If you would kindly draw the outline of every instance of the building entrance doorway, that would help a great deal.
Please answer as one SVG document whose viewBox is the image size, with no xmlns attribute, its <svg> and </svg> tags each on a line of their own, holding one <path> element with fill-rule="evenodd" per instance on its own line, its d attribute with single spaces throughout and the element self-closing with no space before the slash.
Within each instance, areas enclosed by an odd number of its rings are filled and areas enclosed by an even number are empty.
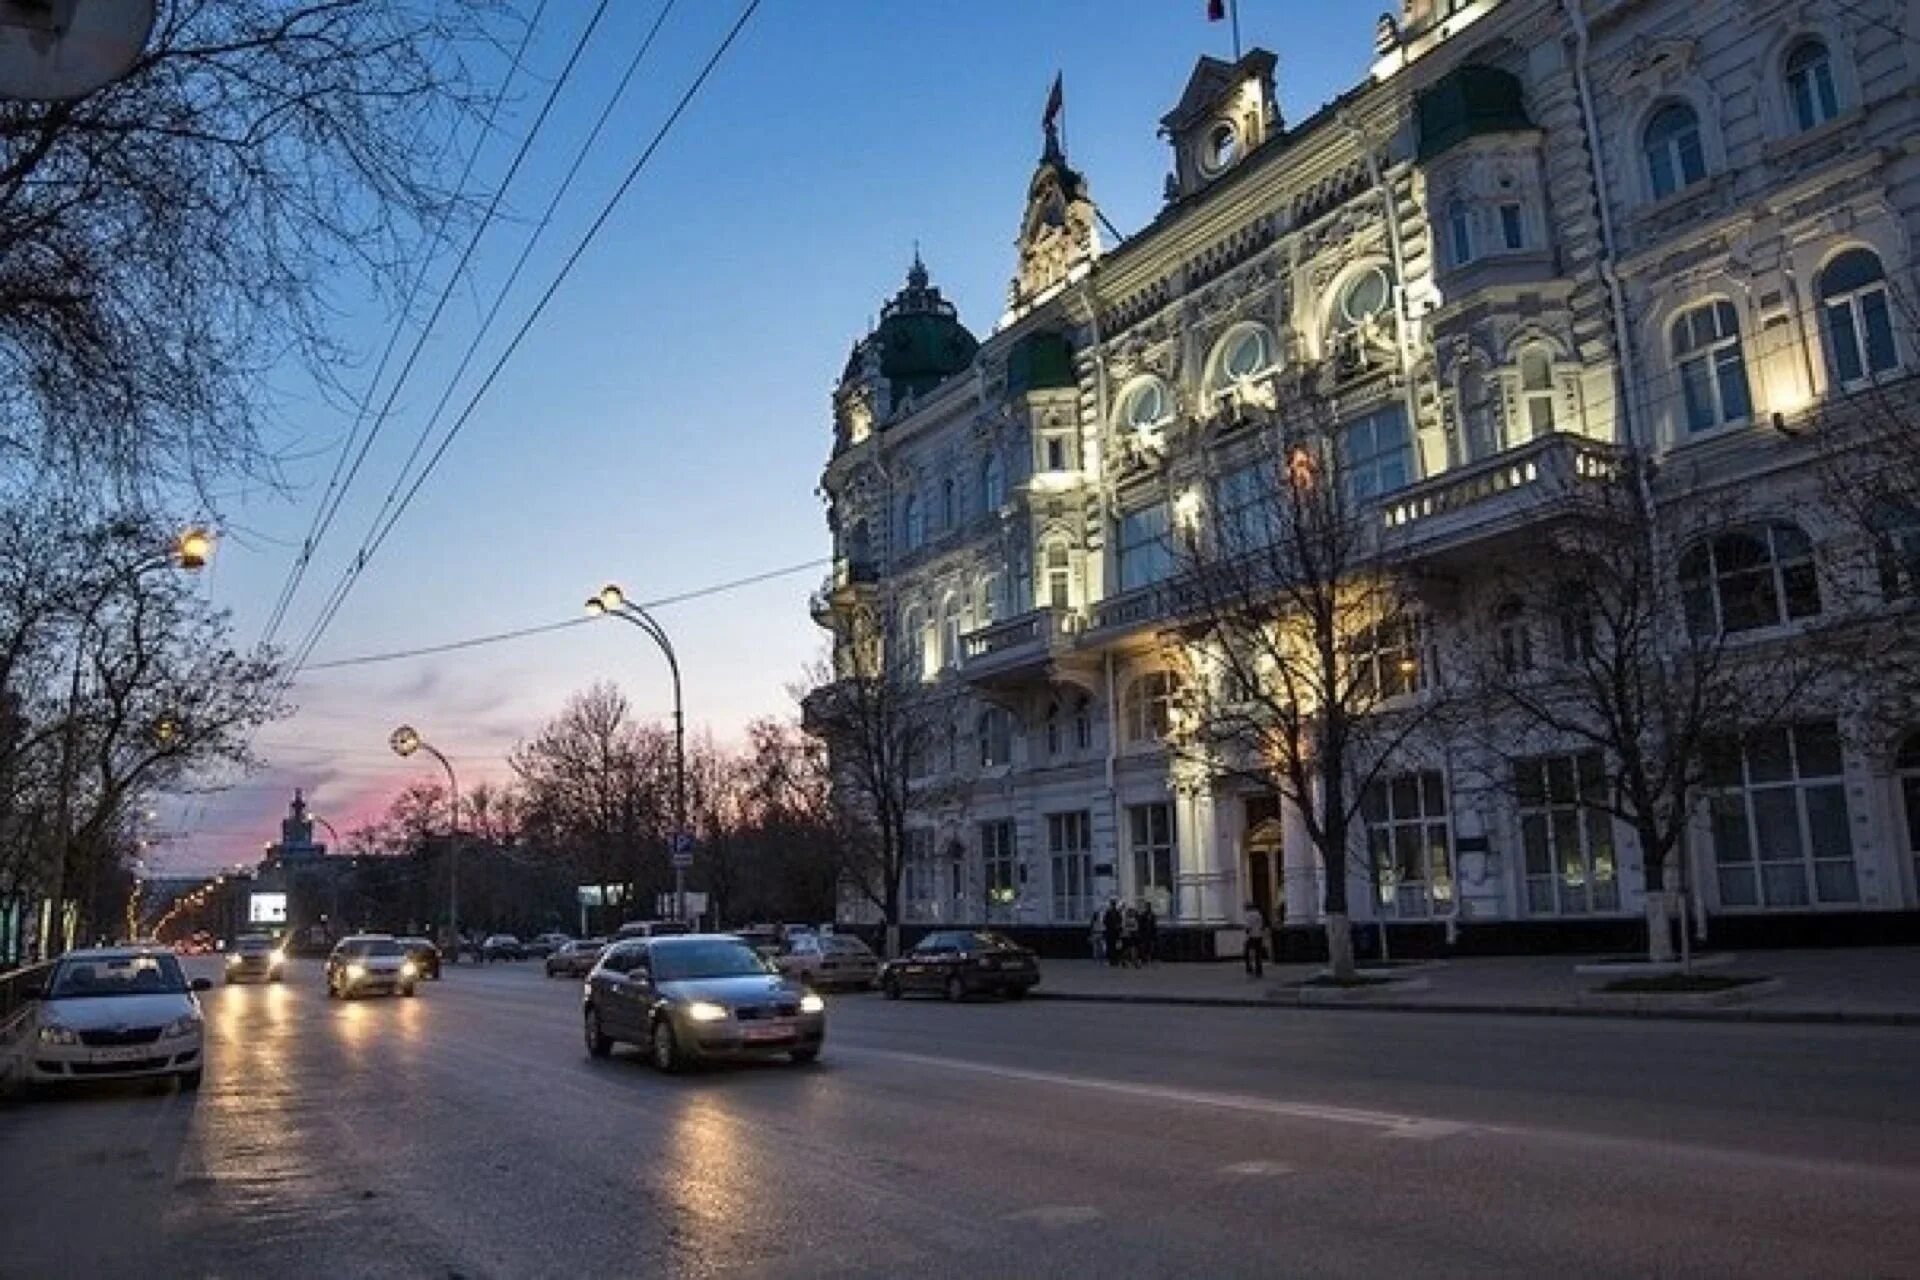
<svg viewBox="0 0 1920 1280">
<path fill-rule="evenodd" d="M 1279 800 L 1276 795 L 1251 796 L 1244 801 L 1243 883 L 1246 887 L 1246 898 L 1257 906 L 1271 925 L 1277 928 L 1283 921 L 1285 906 L 1283 887 L 1283 843 Z"/>
</svg>

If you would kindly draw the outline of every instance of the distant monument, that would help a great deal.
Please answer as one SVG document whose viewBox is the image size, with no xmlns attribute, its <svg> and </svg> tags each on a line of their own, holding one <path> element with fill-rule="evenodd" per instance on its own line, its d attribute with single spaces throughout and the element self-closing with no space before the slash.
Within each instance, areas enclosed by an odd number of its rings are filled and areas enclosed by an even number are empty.
<svg viewBox="0 0 1920 1280">
<path fill-rule="evenodd" d="M 326 855 L 327 847 L 313 839 L 314 824 L 300 789 L 296 789 L 287 817 L 281 822 L 281 840 L 267 846 L 265 861 L 269 867 L 305 865 L 317 861 Z"/>
</svg>

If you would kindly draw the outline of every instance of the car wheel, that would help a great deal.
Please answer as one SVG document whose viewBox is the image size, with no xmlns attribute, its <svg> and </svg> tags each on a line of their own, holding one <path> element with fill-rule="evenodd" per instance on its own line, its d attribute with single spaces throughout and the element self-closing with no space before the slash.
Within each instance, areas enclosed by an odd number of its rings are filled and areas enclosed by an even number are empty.
<svg viewBox="0 0 1920 1280">
<path fill-rule="evenodd" d="M 276 970 L 270 976 L 270 981 L 275 983 L 282 982 L 284 975 Z"/>
<path fill-rule="evenodd" d="M 329 999 L 336 999 L 340 996 L 338 990 L 333 978 L 329 976 L 327 982 L 326 992 Z"/>
<path fill-rule="evenodd" d="M 587 1050 L 591 1056 L 603 1058 L 610 1055 L 614 1042 L 602 1032 L 600 1021 L 597 1011 L 590 1007 L 586 1010 L 584 1022 L 584 1031 Z"/>
<path fill-rule="evenodd" d="M 677 1073 L 684 1065 L 684 1056 L 679 1047 L 670 1019 L 663 1017 L 655 1021 L 651 1038 L 652 1062 L 657 1069 L 665 1073 Z"/>
<path fill-rule="evenodd" d="M 814 1063 L 818 1058 L 821 1051 L 819 1046 L 812 1046 L 793 1050 L 790 1055 L 791 1062 L 796 1065 L 804 1065 Z"/>
<path fill-rule="evenodd" d="M 416 996 L 416 986 L 410 983 L 400 988 L 400 993 L 403 997 L 410 998 Z"/>
<path fill-rule="evenodd" d="M 884 997 L 889 1000 L 897 1000 L 901 998 L 902 992 L 897 979 L 891 976 L 881 981 L 881 987 Z"/>
<path fill-rule="evenodd" d="M 1021 1000 L 1027 995 L 1027 988 L 1020 986 L 1010 986 L 1003 989 L 1002 995 L 1009 1000 Z"/>
<path fill-rule="evenodd" d="M 179 1078 L 182 1091 L 195 1091 L 199 1089 L 203 1080 L 203 1069 L 196 1069 L 182 1074 Z"/>
<path fill-rule="evenodd" d="M 957 1002 L 965 998 L 966 992 L 965 984 L 957 974 L 949 977 L 945 986 L 945 995 L 948 1000 Z"/>
</svg>

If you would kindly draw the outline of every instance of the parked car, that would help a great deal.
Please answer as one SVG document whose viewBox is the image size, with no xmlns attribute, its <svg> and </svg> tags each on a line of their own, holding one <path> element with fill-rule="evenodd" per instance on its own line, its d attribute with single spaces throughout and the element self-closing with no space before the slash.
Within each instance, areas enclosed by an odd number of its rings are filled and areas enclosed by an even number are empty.
<svg viewBox="0 0 1920 1280">
<path fill-rule="evenodd" d="M 524 950 L 527 958 L 544 959 L 571 940 L 566 934 L 549 932 L 537 936 L 525 944 Z"/>
<path fill-rule="evenodd" d="M 636 921 L 627 921 L 620 925 L 613 936 L 615 940 L 685 935 L 692 931 L 685 922 L 658 920 Z"/>
<path fill-rule="evenodd" d="M 550 978 L 563 977 L 582 977 L 591 971 L 607 941 L 603 938 L 591 938 L 567 942 L 547 956 L 544 962 L 546 975 Z"/>
<path fill-rule="evenodd" d="M 870 988 L 877 982 L 880 967 L 878 958 L 860 938 L 849 935 L 804 933 L 791 937 L 785 950 L 775 962 L 781 971 L 818 989 L 839 986 Z"/>
<path fill-rule="evenodd" d="M 583 1025 L 588 1053 L 604 1058 L 618 1042 L 646 1045 L 655 1067 L 671 1073 L 706 1058 L 786 1056 L 798 1064 L 817 1058 L 825 1037 L 825 1004 L 821 997 L 770 968 L 747 943 L 735 936 L 702 934 L 618 941 L 609 945 L 588 977 L 583 998 Z"/>
<path fill-rule="evenodd" d="M 485 962 L 500 961 L 518 961 L 526 958 L 526 951 L 517 936 L 509 934 L 495 934 L 487 937 L 481 945 L 481 957 Z"/>
<path fill-rule="evenodd" d="M 983 931 L 939 931 L 926 936 L 903 956 L 882 966 L 879 985 L 890 1000 L 912 991 L 938 992 L 955 1001 L 980 992 L 993 992 L 1014 1000 L 1022 997 L 1041 980 L 1034 953 L 994 933 Z"/>
<path fill-rule="evenodd" d="M 438 947 L 427 937 L 401 937 L 397 940 L 410 960 L 414 963 L 419 978 L 437 980 L 441 979 L 442 955 Z"/>
<path fill-rule="evenodd" d="M 176 957 L 163 947 L 95 948 L 70 952 L 55 962 L 41 988 L 27 993 L 34 1006 L 21 1025 L 24 1077 L 30 1084 L 118 1078 L 175 1076 L 185 1089 L 197 1089 L 203 1078 L 204 1027 L 197 993 L 212 987 L 207 978 L 188 981 Z"/>
<path fill-rule="evenodd" d="M 325 965 L 328 997 L 343 998 L 378 993 L 414 996 L 418 969 L 399 942 L 389 935 L 352 935 L 341 940 L 332 950 Z"/>
<path fill-rule="evenodd" d="M 278 982 L 282 979 L 285 955 L 276 939 L 268 935 L 253 934 L 239 936 L 226 951 L 225 982 L 232 983 L 256 979 Z"/>
</svg>

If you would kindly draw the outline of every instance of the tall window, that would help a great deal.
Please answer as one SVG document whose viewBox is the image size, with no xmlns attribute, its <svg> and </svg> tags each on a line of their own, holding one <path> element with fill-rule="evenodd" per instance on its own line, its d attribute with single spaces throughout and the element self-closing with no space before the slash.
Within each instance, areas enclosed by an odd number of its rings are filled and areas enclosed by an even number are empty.
<svg viewBox="0 0 1920 1280">
<path fill-rule="evenodd" d="M 1675 320 L 1671 335 L 1673 360 L 1678 368 L 1688 430 L 1696 433 L 1749 418 L 1751 405 L 1737 314 L 1730 302 L 1720 300 L 1687 310 Z"/>
<path fill-rule="evenodd" d="M 1069 548 L 1062 542 L 1051 542 L 1045 548 L 1046 582 L 1047 601 L 1050 608 L 1064 610 L 1071 606 L 1071 577 Z"/>
<path fill-rule="evenodd" d="M 1525 866 L 1528 911 L 1535 914 L 1573 914 L 1618 910 L 1620 903 L 1611 817 L 1604 811 L 1608 783 L 1602 756 L 1597 751 L 1536 757 L 1515 761 L 1515 778 Z"/>
<path fill-rule="evenodd" d="M 953 478 L 949 476 L 942 479 L 941 494 L 941 527 L 943 531 L 950 531 L 958 526 L 957 487 Z"/>
<path fill-rule="evenodd" d="M 1899 783 L 1904 821 L 1905 844 L 1913 865 L 1916 885 L 1920 885 L 1920 732 L 1907 734 L 1896 755 L 1895 768 Z"/>
<path fill-rule="evenodd" d="M 1819 275 L 1819 291 L 1830 381 L 1841 387 L 1858 385 L 1874 376 L 1894 369 L 1898 363 L 1887 286 L 1879 257 L 1867 249 L 1851 249 L 1836 256 Z"/>
<path fill-rule="evenodd" d="M 1673 102 L 1657 111 L 1646 125 L 1642 138 L 1642 149 L 1651 191 L 1655 199 L 1664 198 L 1705 179 L 1706 167 L 1698 118 L 1690 106 Z"/>
<path fill-rule="evenodd" d="M 1784 522 L 1729 532 L 1692 548 L 1681 558 L 1680 576 L 1688 627 L 1695 635 L 1732 634 L 1780 625 L 1789 621 L 1818 615 L 1822 610 L 1811 543 L 1799 527 Z"/>
<path fill-rule="evenodd" d="M 900 635 L 900 663 L 903 673 L 909 678 L 921 678 L 929 674 L 926 650 L 926 616 L 918 606 L 905 609 L 902 616 Z"/>
<path fill-rule="evenodd" d="M 1057 757 L 1062 753 L 1064 742 L 1061 725 L 1061 708 L 1056 701 L 1049 704 L 1045 717 L 1044 732 L 1046 751 L 1049 758 Z"/>
<path fill-rule="evenodd" d="M 1117 551 L 1119 587 L 1124 592 L 1159 582 L 1170 576 L 1173 566 L 1173 554 L 1169 534 L 1170 525 L 1168 504 L 1162 501 L 1121 514 L 1119 525 Z"/>
<path fill-rule="evenodd" d="M 1093 740 L 1092 711 L 1090 699 L 1083 695 L 1076 699 L 1074 710 L 1074 741 L 1076 749 L 1082 751 L 1091 749 Z"/>
<path fill-rule="evenodd" d="M 1399 618 L 1364 629 L 1354 637 L 1352 646 L 1354 666 L 1352 685 L 1362 702 L 1384 700 L 1418 691 L 1428 684 L 1427 657 L 1424 651 L 1423 627 L 1416 618 Z"/>
<path fill-rule="evenodd" d="M 1278 535 L 1274 468 L 1266 460 L 1257 460 L 1223 475 L 1217 485 L 1217 533 L 1221 551 L 1230 557 L 1273 545 Z"/>
<path fill-rule="evenodd" d="M 1498 206 L 1503 247 L 1510 251 L 1517 251 L 1524 248 L 1526 243 L 1523 206 L 1516 202 L 1505 202 Z"/>
<path fill-rule="evenodd" d="M 1825 44 L 1817 40 L 1806 40 L 1794 47 L 1784 63 L 1786 85 L 1795 123 L 1801 131 L 1809 130 L 1835 118 L 1840 112 L 1829 50 Z"/>
<path fill-rule="evenodd" d="M 1709 788 L 1709 812 L 1721 906 L 1784 907 L 1857 902 L 1858 896 L 1839 733 L 1833 721 L 1770 728 L 1750 733 L 1742 741 L 1713 743 L 1707 752 L 1705 785 Z"/>
<path fill-rule="evenodd" d="M 998 570 L 981 577 L 976 584 L 975 615 L 978 625 L 983 627 L 991 624 L 1000 614 L 1004 579 Z"/>
<path fill-rule="evenodd" d="M 909 919 L 936 920 L 940 918 L 940 887 L 934 849 L 934 832 L 927 828 L 916 828 L 906 831 L 906 846 L 903 852 L 903 895 L 906 900 L 906 913 Z"/>
<path fill-rule="evenodd" d="M 1400 916 L 1421 916 L 1449 908 L 1454 892 L 1446 796 L 1443 776 L 1435 770 L 1381 778 L 1368 785 L 1362 795 L 1362 816 L 1367 832 L 1370 871 L 1383 912 Z"/>
<path fill-rule="evenodd" d="M 990 708 L 980 714 L 976 725 L 979 753 L 979 763 L 982 768 L 993 768 L 1007 765 L 1011 762 L 1012 718 L 1009 712 L 1001 708 Z"/>
<path fill-rule="evenodd" d="M 1341 461 L 1349 496 L 1356 501 L 1365 501 L 1389 494 L 1409 484 L 1413 477 L 1412 447 L 1403 405 L 1394 404 L 1375 411 L 1347 425 L 1341 434 Z"/>
<path fill-rule="evenodd" d="M 1445 216 L 1448 240 L 1452 264 L 1456 267 L 1464 266 L 1472 261 L 1474 253 L 1470 206 L 1464 201 L 1456 198 L 1447 203 Z"/>
<path fill-rule="evenodd" d="M 1065 923 L 1084 923 L 1090 918 L 1093 906 L 1091 822 L 1089 811 L 1081 810 L 1047 815 L 1047 823 L 1054 921 Z"/>
<path fill-rule="evenodd" d="M 917 494 L 909 494 L 904 501 L 902 519 L 904 543 L 908 551 L 916 550 L 924 544 L 926 537 L 924 514 Z"/>
<path fill-rule="evenodd" d="M 1124 702 L 1124 720 L 1125 740 L 1130 743 L 1162 741 L 1171 728 L 1173 704 L 1178 688 L 1177 679 L 1172 673 L 1163 671 L 1144 674 L 1128 685 Z"/>
<path fill-rule="evenodd" d="M 1174 890 L 1175 852 L 1174 829 L 1171 806 L 1163 802 L 1128 807 L 1129 844 L 1134 870 L 1134 892 L 1153 901 L 1158 914 L 1172 916 L 1176 900 Z"/>
<path fill-rule="evenodd" d="M 1508 675 L 1518 675 L 1532 670 L 1534 665 L 1531 629 L 1524 604 L 1518 599 L 1509 599 L 1499 606 L 1495 614 L 1496 647 L 1501 670 Z"/>
<path fill-rule="evenodd" d="M 941 665 L 947 669 L 957 668 L 962 662 L 962 612 L 959 597 L 950 593 L 943 602 L 941 621 Z"/>
<path fill-rule="evenodd" d="M 1069 441 L 1065 436 L 1055 434 L 1044 437 L 1043 446 L 1045 469 L 1051 472 L 1057 472 L 1071 469 Z"/>
<path fill-rule="evenodd" d="M 1539 344 L 1523 348 L 1519 360 L 1519 378 L 1523 417 L 1531 438 L 1538 438 L 1555 430 L 1555 391 L 1552 358 L 1547 348 Z"/>
<path fill-rule="evenodd" d="M 1018 895 L 1016 884 L 1017 857 L 1014 822 L 1010 819 L 981 822 L 979 829 L 987 907 L 990 914 L 997 907 L 1004 909 L 1012 906 Z"/>
<path fill-rule="evenodd" d="M 990 451 L 982 463 L 980 480 L 982 511 L 986 516 L 1000 512 L 1006 501 L 1004 469 L 998 451 Z"/>
<path fill-rule="evenodd" d="M 1875 503 L 1868 513 L 1868 524 L 1874 538 L 1879 581 L 1883 597 L 1889 601 L 1920 596 L 1920 510 L 1903 500 L 1886 498 Z"/>
</svg>

